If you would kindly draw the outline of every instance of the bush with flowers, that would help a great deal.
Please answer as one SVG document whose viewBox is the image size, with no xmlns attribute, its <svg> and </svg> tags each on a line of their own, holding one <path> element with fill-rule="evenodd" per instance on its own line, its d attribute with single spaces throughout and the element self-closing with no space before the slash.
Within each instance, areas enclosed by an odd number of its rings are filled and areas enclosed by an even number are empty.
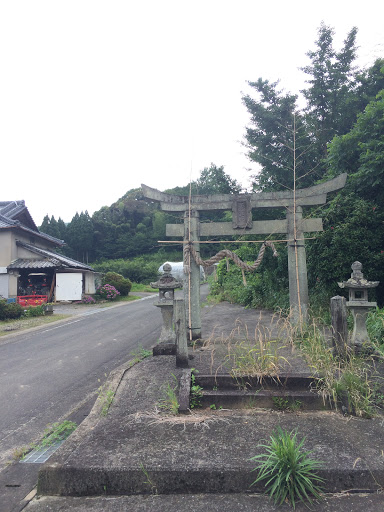
<svg viewBox="0 0 384 512">
<path fill-rule="evenodd" d="M 120 294 L 120 292 L 113 286 L 107 283 L 97 288 L 96 293 L 100 298 L 111 301 L 116 299 Z"/>
<path fill-rule="evenodd" d="M 96 302 L 96 300 L 91 296 L 83 296 L 82 300 L 80 301 L 84 304 L 95 304 Z"/>
</svg>

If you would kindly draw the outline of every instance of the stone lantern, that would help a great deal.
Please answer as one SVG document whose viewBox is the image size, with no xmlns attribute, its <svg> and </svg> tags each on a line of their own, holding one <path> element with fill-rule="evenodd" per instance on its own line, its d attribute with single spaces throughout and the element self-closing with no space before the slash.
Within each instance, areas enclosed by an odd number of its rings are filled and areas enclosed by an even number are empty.
<svg viewBox="0 0 384 512">
<path fill-rule="evenodd" d="M 366 321 L 368 313 L 370 309 L 376 307 L 377 303 L 368 301 L 368 290 L 377 287 L 380 281 L 371 282 L 364 278 L 362 271 L 362 264 L 357 261 L 351 265 L 352 270 L 351 277 L 346 282 L 338 283 L 339 287 L 347 289 L 349 292 L 349 299 L 346 303 L 347 307 L 351 310 L 354 321 L 354 325 L 351 343 L 357 352 L 361 352 L 363 350 L 363 346 L 368 344 L 370 341 L 366 326 Z"/>
<path fill-rule="evenodd" d="M 174 289 L 182 287 L 182 283 L 174 278 L 171 273 L 172 268 L 170 264 L 166 263 L 163 267 L 164 272 L 157 282 L 150 283 L 151 287 L 159 289 L 159 299 L 153 304 L 157 307 L 160 307 L 163 319 L 163 323 L 159 341 L 161 343 L 170 343 L 175 344 L 176 336 L 173 327 L 172 318 L 173 320 L 173 311 Z"/>
</svg>

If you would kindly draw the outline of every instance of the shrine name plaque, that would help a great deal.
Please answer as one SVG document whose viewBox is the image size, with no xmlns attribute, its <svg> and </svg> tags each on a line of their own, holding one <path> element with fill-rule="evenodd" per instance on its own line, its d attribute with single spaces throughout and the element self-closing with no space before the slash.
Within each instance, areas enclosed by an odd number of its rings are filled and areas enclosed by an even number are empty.
<svg viewBox="0 0 384 512">
<path fill-rule="evenodd" d="M 234 199 L 232 207 L 232 211 L 233 215 L 232 220 L 232 227 L 235 229 L 252 229 L 252 211 L 250 198 L 246 196 L 239 196 Z"/>
</svg>

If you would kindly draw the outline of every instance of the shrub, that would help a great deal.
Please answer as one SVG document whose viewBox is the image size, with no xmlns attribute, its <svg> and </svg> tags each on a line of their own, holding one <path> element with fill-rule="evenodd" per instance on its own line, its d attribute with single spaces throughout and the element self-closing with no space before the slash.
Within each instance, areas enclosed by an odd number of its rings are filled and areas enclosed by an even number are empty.
<svg viewBox="0 0 384 512">
<path fill-rule="evenodd" d="M 118 295 L 120 295 L 119 291 L 113 286 L 107 283 L 97 288 L 96 294 L 100 296 L 103 299 L 107 300 L 111 300 L 111 301 L 116 299 Z"/>
<path fill-rule="evenodd" d="M 283 310 L 289 309 L 288 277 L 287 266 L 286 249 L 279 246 L 279 255 L 277 259 L 273 257 L 271 251 L 267 250 L 262 263 L 257 272 L 245 272 L 246 286 L 243 282 L 242 273 L 240 269 L 230 259 L 227 267 L 227 263 L 224 259 L 217 265 L 217 282 L 211 289 L 211 296 L 217 295 L 221 300 L 227 300 L 232 303 L 238 303 L 246 307 L 256 308 L 261 307 L 270 309 Z M 250 263 L 256 260 L 260 246 L 254 244 L 250 244 L 234 251 L 242 260 Z"/>
<path fill-rule="evenodd" d="M 87 304 L 95 304 L 96 302 L 96 301 L 93 297 L 89 296 L 84 296 L 81 301 L 82 303 Z"/>
<path fill-rule="evenodd" d="M 127 296 L 130 291 L 132 286 L 132 282 L 128 278 L 124 278 L 122 275 L 115 272 L 108 272 L 103 276 L 102 283 L 103 285 L 108 284 L 112 285 L 122 296 Z"/>
<path fill-rule="evenodd" d="M 42 316 L 45 314 L 44 307 L 41 305 L 39 305 L 34 307 L 32 306 L 28 307 L 28 309 L 24 312 L 24 316 L 27 317 L 33 317 Z"/>
<path fill-rule="evenodd" d="M 21 317 L 23 315 L 24 311 L 23 307 L 20 304 L 16 303 L 11 303 L 6 305 L 6 317 L 10 319 L 17 319 Z"/>
<path fill-rule="evenodd" d="M 7 301 L 4 299 L 0 299 L 0 320 L 3 320 L 7 319 L 6 313 L 7 309 Z"/>
<path fill-rule="evenodd" d="M 0 302 L 0 320 L 15 319 L 20 318 L 23 314 L 24 309 L 23 311 L 22 305 L 21 307 L 20 304 L 14 303 L 9 303 L 9 305 L 5 299 L 1 299 Z"/>
</svg>

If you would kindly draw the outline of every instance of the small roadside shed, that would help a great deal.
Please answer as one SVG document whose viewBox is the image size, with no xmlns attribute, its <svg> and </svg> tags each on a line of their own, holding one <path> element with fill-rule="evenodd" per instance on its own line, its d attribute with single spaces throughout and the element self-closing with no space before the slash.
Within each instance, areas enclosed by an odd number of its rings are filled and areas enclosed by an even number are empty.
<svg viewBox="0 0 384 512">
<path fill-rule="evenodd" d="M 81 300 L 83 294 L 91 294 L 95 293 L 99 275 L 90 266 L 62 255 L 54 250 L 64 246 L 65 242 L 39 231 L 28 211 L 24 201 L 0 202 L 0 296 L 9 299 L 25 296 L 47 296 L 47 301 L 66 301 Z"/>
</svg>

